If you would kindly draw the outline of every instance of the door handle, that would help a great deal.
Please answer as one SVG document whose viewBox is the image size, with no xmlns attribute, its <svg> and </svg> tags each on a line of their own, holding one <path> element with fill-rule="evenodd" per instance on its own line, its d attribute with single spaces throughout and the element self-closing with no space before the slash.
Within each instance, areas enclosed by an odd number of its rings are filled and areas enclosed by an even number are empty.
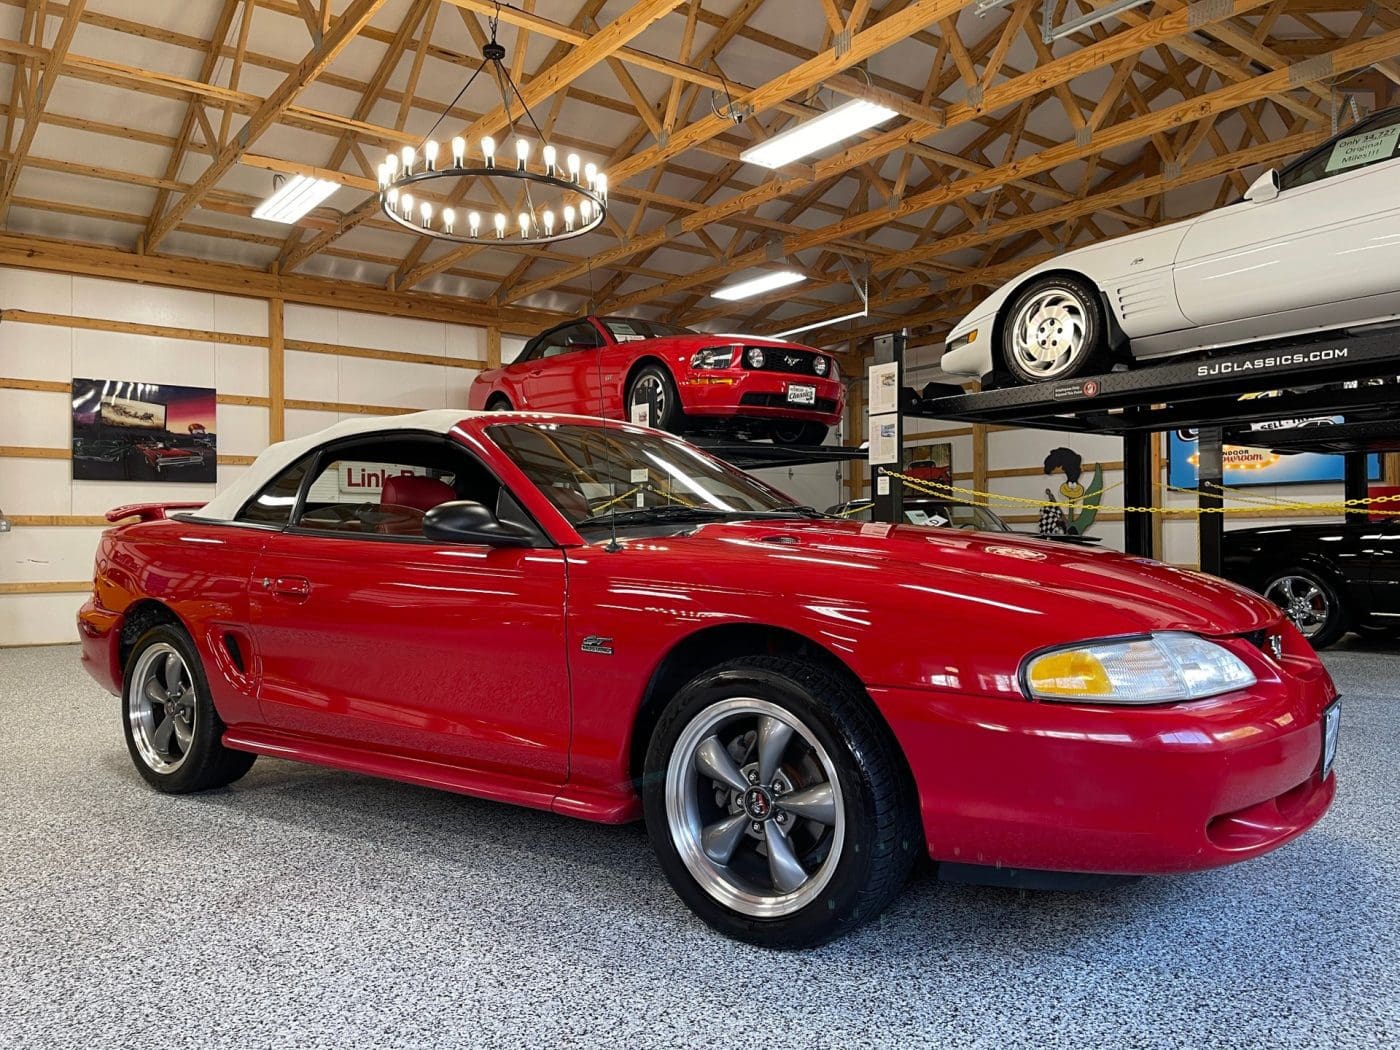
<svg viewBox="0 0 1400 1050">
<path fill-rule="evenodd" d="M 307 578 L 292 576 L 282 576 L 271 580 L 263 579 L 264 587 L 270 589 L 275 595 L 299 601 L 307 600 L 311 591 L 311 585 Z"/>
</svg>

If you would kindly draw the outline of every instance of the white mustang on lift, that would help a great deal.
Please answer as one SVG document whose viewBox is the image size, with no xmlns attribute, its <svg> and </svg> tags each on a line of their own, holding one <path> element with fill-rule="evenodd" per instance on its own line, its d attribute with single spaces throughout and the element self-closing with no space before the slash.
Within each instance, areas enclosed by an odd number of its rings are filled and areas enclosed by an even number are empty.
<svg viewBox="0 0 1400 1050">
<path fill-rule="evenodd" d="M 951 331 L 941 363 L 944 372 L 1026 384 L 1065 379 L 1108 369 L 1114 357 L 1142 359 L 1383 322 L 1400 317 L 1400 107 L 1372 115 L 1283 168 L 1261 174 L 1239 202 L 1187 220 L 1073 251 L 1026 271 L 984 300 Z"/>
</svg>

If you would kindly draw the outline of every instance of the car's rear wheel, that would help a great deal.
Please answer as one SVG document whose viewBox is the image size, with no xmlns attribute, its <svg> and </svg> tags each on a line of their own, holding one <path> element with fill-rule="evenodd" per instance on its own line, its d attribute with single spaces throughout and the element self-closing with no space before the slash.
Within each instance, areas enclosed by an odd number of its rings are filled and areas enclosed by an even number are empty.
<svg viewBox="0 0 1400 1050">
<path fill-rule="evenodd" d="M 676 386 L 668 370 L 660 365 L 647 365 L 634 376 L 627 393 L 628 420 L 637 419 L 638 408 L 645 407 L 645 425 L 674 433 L 682 432 L 685 420 Z"/>
<path fill-rule="evenodd" d="M 802 948 L 822 943 L 876 917 L 897 894 L 922 846 L 913 785 L 893 740 L 854 685 L 808 663 L 777 657 L 752 657 L 732 661 L 704 673 L 681 690 L 667 708 L 651 738 L 645 762 L 643 795 L 649 833 L 663 870 L 681 898 L 709 925 L 730 936 L 773 948 Z"/>
<path fill-rule="evenodd" d="M 486 403 L 485 410 L 492 412 L 506 412 L 511 411 L 513 407 L 511 401 L 505 395 L 497 394 L 491 397 Z"/>
<path fill-rule="evenodd" d="M 811 422 L 799 422 L 780 421 L 770 424 L 769 432 L 775 444 L 794 446 L 821 445 L 826 439 L 829 429 L 826 424 Z"/>
<path fill-rule="evenodd" d="M 224 786 L 246 775 L 256 756 L 222 746 L 224 726 L 212 702 L 207 680 L 195 649 L 183 629 L 163 623 L 145 632 L 134 646 L 126 664 L 122 702 L 124 731 L 128 748 L 137 770 L 147 782 L 164 793 L 185 793 Z"/>
<path fill-rule="evenodd" d="M 1016 382 L 1030 384 L 1071 378 L 1104 367 L 1107 362 L 1107 336 L 1102 304 L 1097 290 L 1085 281 L 1070 276 L 1050 276 L 1031 283 L 1013 300 L 1000 333 L 1003 363 Z"/>
<path fill-rule="evenodd" d="M 1280 607 L 1315 649 L 1322 649 L 1336 642 L 1348 629 L 1349 616 L 1337 587 L 1324 575 L 1298 566 L 1272 576 L 1263 589 L 1263 596 Z"/>
</svg>

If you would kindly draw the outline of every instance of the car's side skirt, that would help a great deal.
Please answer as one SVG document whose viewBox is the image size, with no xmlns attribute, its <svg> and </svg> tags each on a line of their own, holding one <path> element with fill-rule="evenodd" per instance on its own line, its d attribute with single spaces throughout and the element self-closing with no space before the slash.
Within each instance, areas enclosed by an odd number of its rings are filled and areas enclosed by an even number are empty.
<svg viewBox="0 0 1400 1050">
<path fill-rule="evenodd" d="M 376 751 L 347 744 L 303 737 L 259 726 L 240 725 L 227 728 L 222 743 L 233 749 L 400 781 L 485 799 L 540 809 L 603 823 L 624 823 L 640 817 L 640 805 L 631 791 L 613 793 L 538 782 L 494 772 L 471 769 L 419 757 Z"/>
</svg>

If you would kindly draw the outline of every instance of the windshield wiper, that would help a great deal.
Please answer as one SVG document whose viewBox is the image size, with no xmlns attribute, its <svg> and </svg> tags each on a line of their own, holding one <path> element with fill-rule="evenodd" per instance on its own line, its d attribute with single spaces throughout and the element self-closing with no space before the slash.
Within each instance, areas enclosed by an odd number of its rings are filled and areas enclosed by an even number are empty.
<svg viewBox="0 0 1400 1050">
<path fill-rule="evenodd" d="M 575 527 L 582 527 L 614 523 L 621 525 L 656 522 L 671 522 L 736 521 L 752 519 L 785 518 L 799 517 L 806 518 L 825 518 L 825 514 L 809 506 L 797 505 L 785 508 L 759 511 L 737 510 L 724 510 L 708 507 L 687 507 L 675 505 L 665 505 L 656 507 L 631 509 L 624 511 L 594 514 L 578 523 Z"/>
</svg>

